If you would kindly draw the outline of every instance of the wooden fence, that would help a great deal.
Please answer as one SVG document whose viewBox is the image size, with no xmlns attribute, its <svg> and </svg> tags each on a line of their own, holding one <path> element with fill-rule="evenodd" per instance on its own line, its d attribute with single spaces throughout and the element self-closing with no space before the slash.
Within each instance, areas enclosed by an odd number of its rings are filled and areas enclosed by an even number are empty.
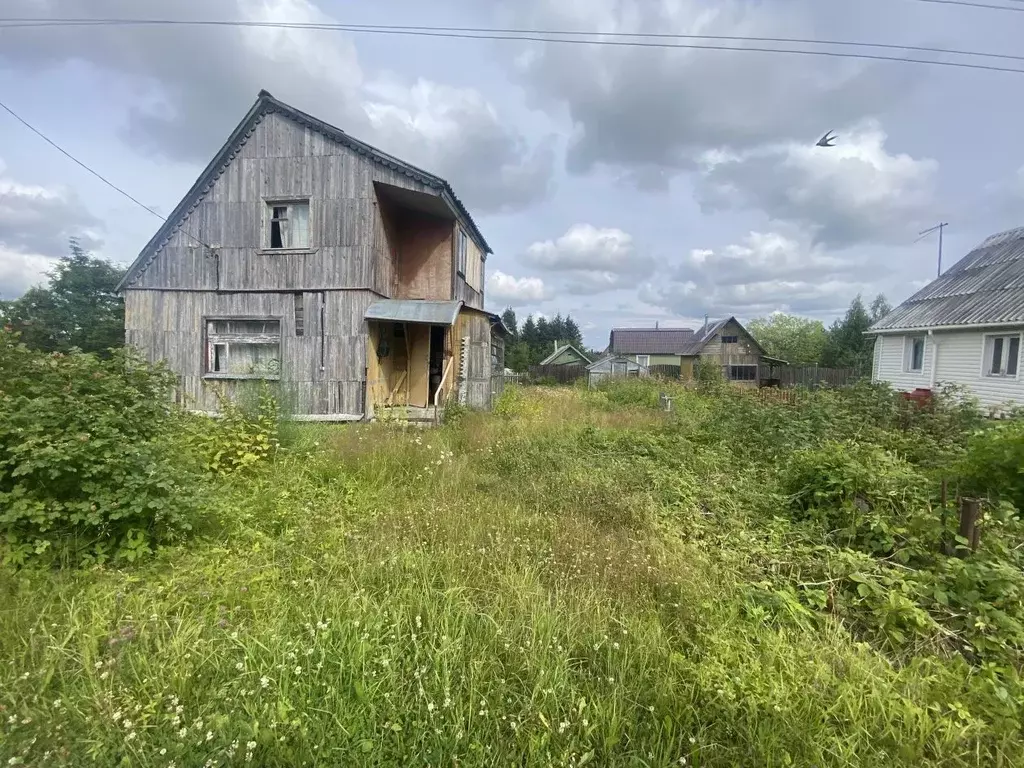
<svg viewBox="0 0 1024 768">
<path fill-rule="evenodd" d="M 855 368 L 827 368 L 816 366 L 784 366 L 772 370 L 773 382 L 777 382 L 780 387 L 799 387 L 816 388 L 822 385 L 830 387 L 839 387 L 851 384 L 862 376 L 861 372 Z"/>
</svg>

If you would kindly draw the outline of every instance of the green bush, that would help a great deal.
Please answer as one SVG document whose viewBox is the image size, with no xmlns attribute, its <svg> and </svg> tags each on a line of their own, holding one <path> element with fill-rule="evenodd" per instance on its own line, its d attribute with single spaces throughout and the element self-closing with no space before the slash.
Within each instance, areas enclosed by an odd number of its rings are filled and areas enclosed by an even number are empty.
<svg viewBox="0 0 1024 768">
<path fill-rule="evenodd" d="M 978 431 L 968 440 L 967 449 L 961 468 L 963 483 L 965 493 L 981 496 L 989 495 L 1011 502 L 1019 511 L 1024 510 L 1024 421 L 1015 420 Z"/>
<path fill-rule="evenodd" d="M 119 349 L 106 361 L 88 353 L 47 354 L 30 350 L 8 331 L 0 333 L 0 466 L 0 552 L 5 561 L 21 564 L 35 556 L 52 557 L 66 563 L 92 563 L 110 560 L 133 560 L 188 531 L 195 504 L 198 478 L 179 439 L 182 423 L 169 398 L 173 377 L 163 368 L 149 365 L 129 351 Z"/>
<path fill-rule="evenodd" d="M 196 418 L 189 432 L 190 440 L 203 460 L 204 468 L 214 475 L 227 475 L 247 469 L 274 456 L 280 447 L 279 431 L 281 416 L 278 399 L 267 382 L 259 382 L 242 400 L 234 400 L 218 392 L 219 417 L 215 419 Z"/>
<path fill-rule="evenodd" d="M 824 525 L 827 531 L 845 535 L 848 544 L 875 554 L 889 553 L 896 546 L 898 535 L 905 532 L 904 523 L 916 509 L 927 502 L 926 480 L 918 471 L 898 457 L 873 444 L 846 441 L 825 443 L 821 446 L 797 451 L 793 453 L 783 474 L 782 487 L 797 518 L 814 520 Z"/>
</svg>

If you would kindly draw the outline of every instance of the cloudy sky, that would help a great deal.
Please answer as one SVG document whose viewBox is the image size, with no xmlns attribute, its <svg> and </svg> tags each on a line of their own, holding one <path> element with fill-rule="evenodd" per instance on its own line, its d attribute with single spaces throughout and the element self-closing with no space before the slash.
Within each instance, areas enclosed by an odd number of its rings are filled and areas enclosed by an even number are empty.
<svg viewBox="0 0 1024 768">
<path fill-rule="evenodd" d="M 489 308 L 576 316 L 590 345 L 603 346 L 612 325 L 692 325 L 705 315 L 749 318 L 781 310 L 831 321 L 858 292 L 900 301 L 935 274 L 935 242 L 913 243 L 920 229 L 948 220 L 946 259 L 950 264 L 993 231 L 1024 224 L 1024 147 L 1018 128 L 1024 109 L 1013 96 L 1024 84 L 1021 74 L 842 59 L 731 52 L 416 37 L 252 28 L 166 26 L 0 30 L 0 99 L 62 146 L 157 211 L 169 212 L 263 89 L 395 155 L 450 179 L 496 252 L 487 262 Z M 0 17 L 119 17 L 428 25 L 811 38 L 945 47 L 1000 53 L 1018 51 L 1024 14 L 904 0 L 489 0 L 382 0 L 374 4 L 345 0 L 4 0 Z M 0 297 L 13 297 L 38 280 L 74 234 L 105 258 L 129 264 L 160 222 L 108 188 L 0 111 Z M 836 149 L 818 150 L 813 144 L 829 128 L 840 134 Z M 1024 69 L 1023 61 L 988 59 L 981 62 Z"/>
</svg>

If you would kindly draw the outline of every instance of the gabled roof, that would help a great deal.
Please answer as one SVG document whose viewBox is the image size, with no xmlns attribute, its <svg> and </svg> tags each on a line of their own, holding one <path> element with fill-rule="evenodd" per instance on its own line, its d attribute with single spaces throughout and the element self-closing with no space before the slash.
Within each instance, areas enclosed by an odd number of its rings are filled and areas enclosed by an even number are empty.
<svg viewBox="0 0 1024 768">
<path fill-rule="evenodd" d="M 992 235 L 942 275 L 924 287 L 873 325 L 868 333 L 882 333 L 903 330 L 950 327 L 1024 324 L 1024 227 Z"/>
<path fill-rule="evenodd" d="M 550 364 L 560 355 L 568 349 L 573 351 L 585 363 L 590 363 L 591 361 L 589 357 L 573 345 L 571 344 L 566 344 L 560 347 L 550 355 L 539 363 L 541 366 Z"/>
<path fill-rule="evenodd" d="M 468 211 L 456 195 L 446 180 L 392 156 L 347 134 L 342 130 L 278 100 L 265 90 L 261 90 L 255 103 L 195 182 L 185 196 L 142 250 L 117 287 L 118 292 L 132 284 L 181 225 L 185 216 L 194 208 L 231 161 L 257 125 L 267 114 L 279 113 L 302 125 L 310 128 L 385 167 L 402 172 L 407 176 L 437 191 L 460 221 L 466 226 L 486 254 L 493 253 Z"/>
<path fill-rule="evenodd" d="M 654 329 L 632 328 L 617 328 L 612 330 L 610 336 L 609 351 L 614 354 L 680 354 L 680 349 L 694 338 L 694 331 L 690 329 L 676 328 Z"/>
<path fill-rule="evenodd" d="M 696 333 L 694 338 L 687 344 L 679 354 L 683 356 L 694 356 L 699 355 L 710 341 L 730 322 L 736 323 L 763 356 L 765 352 L 761 346 L 738 320 L 732 316 L 708 325 Z"/>
<path fill-rule="evenodd" d="M 607 363 L 616 362 L 627 363 L 627 371 L 631 365 L 634 369 L 646 369 L 646 367 L 629 358 L 622 355 L 610 354 L 606 354 L 586 367 L 589 372 Z"/>
</svg>

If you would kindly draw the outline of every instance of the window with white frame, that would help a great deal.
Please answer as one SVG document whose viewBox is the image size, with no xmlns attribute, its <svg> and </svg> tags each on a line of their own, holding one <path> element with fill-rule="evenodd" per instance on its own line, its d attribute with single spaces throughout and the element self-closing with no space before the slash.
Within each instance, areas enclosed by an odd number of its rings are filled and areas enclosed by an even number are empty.
<svg viewBox="0 0 1024 768">
<path fill-rule="evenodd" d="M 904 372 L 919 373 L 923 370 L 925 343 L 925 336 L 913 336 L 904 338 Z"/>
<path fill-rule="evenodd" d="M 276 319 L 226 318 L 222 319 L 208 319 L 206 325 L 206 371 L 208 376 L 232 378 L 261 378 L 276 379 L 281 375 L 281 340 L 280 321 Z"/>
<path fill-rule="evenodd" d="M 456 264 L 457 273 L 465 278 L 467 273 L 468 251 L 468 236 L 461 226 L 458 226 L 456 236 Z"/>
<path fill-rule="evenodd" d="M 650 355 L 636 355 L 636 362 L 641 366 L 645 367 L 649 367 L 650 363 Z"/>
<path fill-rule="evenodd" d="M 309 200 L 298 201 L 271 201 L 267 203 L 265 249 L 272 250 L 305 249 L 310 246 L 309 218 Z"/>
<path fill-rule="evenodd" d="M 1020 334 L 1012 334 L 1010 335 L 1002 335 L 986 336 L 985 343 L 984 372 L 986 376 L 999 377 L 1016 377 L 1018 373 L 1020 350 Z"/>
</svg>

